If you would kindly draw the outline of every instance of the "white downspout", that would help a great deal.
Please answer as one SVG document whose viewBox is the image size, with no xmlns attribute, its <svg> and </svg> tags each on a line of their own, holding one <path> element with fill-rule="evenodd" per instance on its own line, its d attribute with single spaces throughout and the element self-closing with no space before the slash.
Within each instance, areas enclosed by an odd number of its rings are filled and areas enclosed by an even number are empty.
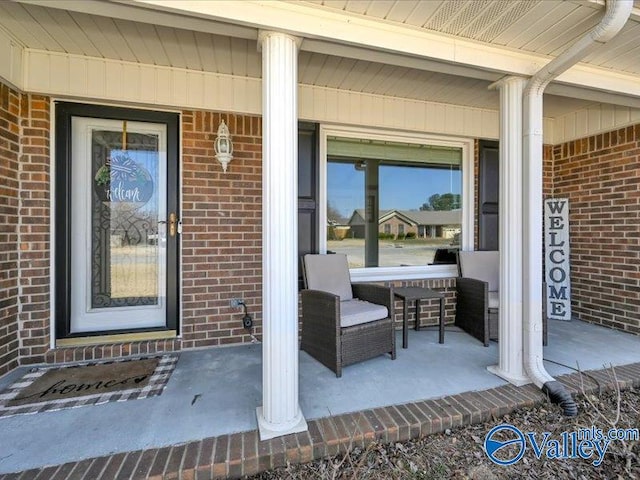
<svg viewBox="0 0 640 480">
<path fill-rule="evenodd" d="M 543 91 L 551 81 L 583 58 L 595 48 L 611 39 L 623 28 L 633 8 L 633 0 L 606 0 L 606 14 L 597 25 L 563 53 L 545 66 L 530 79 L 523 93 L 523 168 L 524 175 L 523 188 L 523 284 L 524 360 L 525 371 L 534 384 L 550 395 L 552 401 L 561 405 L 564 409 L 566 415 L 577 415 L 577 408 L 570 395 L 559 382 L 549 375 L 543 364 L 542 331 L 542 294 L 541 290 L 543 265 L 542 251 L 543 225 L 542 221 L 543 195 L 543 173 L 542 160 L 543 138 Z"/>
</svg>

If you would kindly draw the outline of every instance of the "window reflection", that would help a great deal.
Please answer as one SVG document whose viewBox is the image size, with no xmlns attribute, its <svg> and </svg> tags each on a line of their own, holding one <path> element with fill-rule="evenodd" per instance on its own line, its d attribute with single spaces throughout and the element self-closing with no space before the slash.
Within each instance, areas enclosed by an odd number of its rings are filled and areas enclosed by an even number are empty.
<svg viewBox="0 0 640 480">
<path fill-rule="evenodd" d="M 458 148 L 425 146 L 338 138 L 329 138 L 327 172 L 327 251 L 347 254 L 351 268 L 364 267 L 422 266 L 440 262 L 441 255 L 459 247 L 462 227 L 462 151 Z"/>
</svg>

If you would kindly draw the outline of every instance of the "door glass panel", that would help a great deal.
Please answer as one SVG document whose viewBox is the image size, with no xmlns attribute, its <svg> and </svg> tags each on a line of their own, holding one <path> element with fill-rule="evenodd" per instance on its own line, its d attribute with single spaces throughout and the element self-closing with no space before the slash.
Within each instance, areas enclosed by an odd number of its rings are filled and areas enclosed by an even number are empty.
<svg viewBox="0 0 640 480">
<path fill-rule="evenodd" d="M 158 304 L 159 288 L 158 265 L 161 259 L 161 251 L 158 232 L 159 218 L 158 194 L 159 174 L 158 136 L 153 134 L 131 133 L 126 136 L 126 150 L 122 150 L 124 133 L 104 130 L 93 130 L 91 143 L 93 188 L 91 217 L 91 308 L 102 308 L 150 305 Z"/>
</svg>

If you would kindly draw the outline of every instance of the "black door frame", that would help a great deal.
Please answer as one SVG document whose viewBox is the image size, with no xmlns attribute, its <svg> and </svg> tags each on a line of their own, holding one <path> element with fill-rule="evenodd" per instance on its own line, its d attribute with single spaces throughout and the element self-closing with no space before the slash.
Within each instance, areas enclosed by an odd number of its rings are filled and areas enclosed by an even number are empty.
<svg viewBox="0 0 640 480">
<path fill-rule="evenodd" d="M 177 330 L 179 326 L 179 265 L 180 235 L 176 235 L 173 241 L 167 241 L 167 294 L 166 327 L 149 328 L 70 333 L 71 297 L 71 257 L 72 253 L 71 236 L 71 200 L 70 196 L 73 172 L 71 166 L 72 142 L 71 117 L 82 117 L 167 124 L 167 212 L 175 212 L 180 219 L 179 190 L 179 115 L 175 113 L 66 102 L 55 102 L 55 149 L 56 161 L 53 179 L 55 183 L 55 209 L 54 213 L 55 229 L 54 265 L 55 269 L 55 327 L 56 339 L 154 331 Z"/>
</svg>

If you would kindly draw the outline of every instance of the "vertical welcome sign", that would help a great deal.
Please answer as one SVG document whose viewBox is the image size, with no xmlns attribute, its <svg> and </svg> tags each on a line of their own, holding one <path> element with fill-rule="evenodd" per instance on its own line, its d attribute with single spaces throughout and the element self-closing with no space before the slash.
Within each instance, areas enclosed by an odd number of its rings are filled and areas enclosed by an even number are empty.
<svg viewBox="0 0 640 480">
<path fill-rule="evenodd" d="M 571 302 L 569 248 L 569 203 L 567 198 L 545 200 L 545 270 L 547 313 L 548 318 L 560 320 L 571 320 Z"/>
</svg>

